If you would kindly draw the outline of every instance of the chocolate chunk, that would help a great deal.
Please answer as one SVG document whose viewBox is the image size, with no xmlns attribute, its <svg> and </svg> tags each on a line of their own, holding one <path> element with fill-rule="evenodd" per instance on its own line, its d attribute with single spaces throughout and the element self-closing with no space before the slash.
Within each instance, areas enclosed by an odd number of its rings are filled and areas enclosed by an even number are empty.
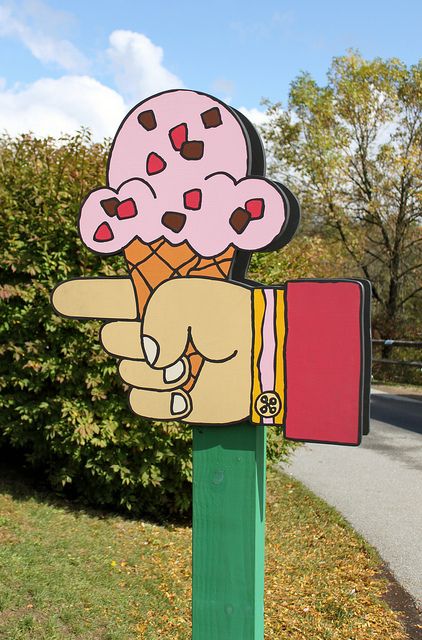
<svg viewBox="0 0 422 640">
<path fill-rule="evenodd" d="M 180 152 L 182 157 L 187 160 L 198 160 L 203 157 L 204 149 L 204 143 L 201 141 L 189 141 L 183 143 Z"/>
<path fill-rule="evenodd" d="M 201 118 L 203 122 L 205 128 L 212 128 L 220 126 L 222 123 L 221 114 L 219 108 L 215 107 L 201 113 Z"/>
<path fill-rule="evenodd" d="M 117 213 L 117 209 L 120 203 L 120 202 L 117 197 L 113 197 L 111 198 L 105 199 L 100 201 L 100 204 L 103 209 L 108 216 L 112 217 L 116 215 Z"/>
<path fill-rule="evenodd" d="M 182 213 L 176 212 L 171 212 L 167 211 L 162 217 L 162 224 L 166 227 L 173 231 L 173 232 L 178 233 L 182 230 L 185 224 L 186 220 L 186 215 Z"/>
<path fill-rule="evenodd" d="M 151 110 L 141 112 L 138 116 L 138 121 L 147 131 L 151 131 L 157 127 L 157 124 L 154 112 Z"/>
<path fill-rule="evenodd" d="M 229 222 L 232 227 L 236 233 L 241 234 L 246 228 L 251 218 L 250 214 L 244 208 L 238 207 L 231 215 Z"/>
</svg>

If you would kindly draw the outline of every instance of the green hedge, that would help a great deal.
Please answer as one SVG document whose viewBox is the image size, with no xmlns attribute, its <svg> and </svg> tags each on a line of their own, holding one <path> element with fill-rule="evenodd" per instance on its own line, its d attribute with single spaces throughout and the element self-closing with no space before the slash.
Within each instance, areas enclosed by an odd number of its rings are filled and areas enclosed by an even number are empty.
<svg viewBox="0 0 422 640">
<path fill-rule="evenodd" d="M 66 488 L 93 504 L 110 506 L 157 517 L 180 515 L 189 511 L 191 500 L 191 433 L 189 428 L 173 423 L 150 423 L 135 417 L 128 409 L 114 359 L 103 352 L 98 343 L 99 323 L 64 320 L 53 314 L 49 300 L 50 292 L 59 281 L 80 276 L 125 274 L 122 258 L 101 259 L 84 248 L 77 235 L 76 224 L 80 203 L 88 191 L 104 183 L 108 144 L 93 144 L 88 133 L 83 131 L 78 135 L 61 139 L 40 139 L 27 135 L 14 139 L 4 136 L 0 140 L 0 205 L 1 209 L 0 242 L 2 257 L 0 269 L 0 443 L 22 450 L 32 467 L 43 470 L 53 488 Z M 283 454 L 282 441 L 273 434 L 270 440 L 269 455 L 272 459 Z"/>
</svg>

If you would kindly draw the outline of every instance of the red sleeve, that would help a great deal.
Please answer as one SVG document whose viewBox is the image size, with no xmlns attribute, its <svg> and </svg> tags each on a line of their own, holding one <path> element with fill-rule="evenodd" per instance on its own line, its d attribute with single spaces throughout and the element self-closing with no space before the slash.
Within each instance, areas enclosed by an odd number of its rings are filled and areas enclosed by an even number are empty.
<svg viewBox="0 0 422 640">
<path fill-rule="evenodd" d="M 285 434 L 287 438 L 298 440 L 356 445 L 360 444 L 362 432 L 367 432 L 365 423 L 368 419 L 370 366 L 370 354 L 369 315 L 367 308 L 369 287 L 359 281 L 290 281 L 286 286 L 286 316 L 287 332 L 285 348 L 286 391 L 285 396 Z"/>
</svg>

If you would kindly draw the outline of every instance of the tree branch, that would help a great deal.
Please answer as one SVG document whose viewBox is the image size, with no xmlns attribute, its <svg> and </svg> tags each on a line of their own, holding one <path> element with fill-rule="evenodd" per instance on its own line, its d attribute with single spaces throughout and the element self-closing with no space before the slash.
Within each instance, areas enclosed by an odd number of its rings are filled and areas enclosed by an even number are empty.
<svg viewBox="0 0 422 640">
<path fill-rule="evenodd" d="M 412 246 L 418 243 L 422 242 L 422 237 L 421 237 L 412 241 L 403 247 L 404 250 L 406 250 Z"/>
<path fill-rule="evenodd" d="M 402 272 L 398 275 L 398 279 L 402 278 L 403 277 L 407 274 L 422 267 L 422 263 L 419 263 L 408 268 Z"/>
<path fill-rule="evenodd" d="M 367 249 L 366 248 L 366 252 L 376 260 L 377 260 L 386 266 L 389 266 L 389 262 L 386 261 L 378 255 L 372 252 L 371 250 Z"/>
<path fill-rule="evenodd" d="M 399 300 L 398 307 L 402 307 L 407 301 L 413 297 L 420 291 L 422 291 L 422 286 L 421 286 L 416 289 L 410 294 L 400 301 Z"/>
</svg>

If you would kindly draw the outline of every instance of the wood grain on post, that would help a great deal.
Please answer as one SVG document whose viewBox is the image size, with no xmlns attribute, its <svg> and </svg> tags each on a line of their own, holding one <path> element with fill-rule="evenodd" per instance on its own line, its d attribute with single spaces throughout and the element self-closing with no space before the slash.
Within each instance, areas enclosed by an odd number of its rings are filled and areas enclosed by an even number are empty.
<svg viewBox="0 0 422 640">
<path fill-rule="evenodd" d="M 264 640 L 264 568 L 266 427 L 242 423 L 236 425 L 193 427 L 193 592 L 192 596 L 193 640 Z"/>
</svg>

